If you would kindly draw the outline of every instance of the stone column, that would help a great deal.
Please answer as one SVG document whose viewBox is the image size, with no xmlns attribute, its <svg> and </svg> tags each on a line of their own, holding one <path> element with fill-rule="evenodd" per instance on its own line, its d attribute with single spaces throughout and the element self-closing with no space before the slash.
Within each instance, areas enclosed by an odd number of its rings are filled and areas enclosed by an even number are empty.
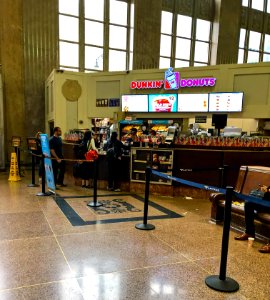
<svg viewBox="0 0 270 300">
<path fill-rule="evenodd" d="M 212 61 L 214 62 L 216 57 L 216 64 L 230 64 L 237 63 L 238 59 L 238 51 L 241 17 L 242 7 L 241 0 L 228 0 L 224 1 L 216 0 L 216 20 L 214 21 L 213 44 Z M 217 41 L 217 44 L 214 42 Z M 217 47 L 216 49 L 215 44 Z"/>
<path fill-rule="evenodd" d="M 5 131 L 6 141 L 10 140 L 12 136 L 20 136 L 24 138 L 25 134 L 25 125 L 27 126 L 25 119 L 24 94 L 24 66 L 23 47 L 22 4 L 22 0 L 16 0 L 12 1 L 6 0 L 0 0 L 0 21 L 1 19 L 0 27 L 1 37 L 0 44 L 1 59 L 0 64 L 2 64 L 3 86 L 4 107 L 5 111 L 4 115 L 5 119 Z"/>
<path fill-rule="evenodd" d="M 150 69 L 159 67 L 159 58 L 160 40 L 161 20 L 162 0 L 135 0 L 135 17 L 134 26 L 135 30 L 134 35 L 134 48 L 133 69 Z"/>
</svg>

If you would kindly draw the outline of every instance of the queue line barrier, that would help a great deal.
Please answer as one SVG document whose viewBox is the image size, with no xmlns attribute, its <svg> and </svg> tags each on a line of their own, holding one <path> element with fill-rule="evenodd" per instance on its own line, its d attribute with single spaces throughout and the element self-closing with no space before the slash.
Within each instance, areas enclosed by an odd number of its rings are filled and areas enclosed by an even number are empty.
<svg viewBox="0 0 270 300">
<path fill-rule="evenodd" d="M 93 163 L 94 167 L 93 188 L 93 201 L 91 201 L 86 205 L 92 207 L 97 207 L 102 206 L 102 203 L 98 202 L 97 197 L 97 187 L 98 167 L 98 158 L 97 160 L 93 160 L 73 159 L 68 159 L 64 158 L 60 160 L 62 161 L 77 162 L 82 162 Z M 53 193 L 51 192 L 46 192 L 45 189 L 45 169 L 44 160 L 45 156 L 42 154 L 43 155 L 36 154 L 29 150 L 23 150 L 28 153 L 32 155 L 32 182 L 33 183 L 28 185 L 29 187 L 36 186 L 35 183 L 35 161 L 33 157 L 38 157 L 41 159 L 42 169 L 42 188 L 41 192 L 36 195 L 39 196 L 49 196 Z M 55 158 L 51 157 L 45 157 L 52 160 L 56 160 Z"/>
<path fill-rule="evenodd" d="M 143 223 L 134 225 L 136 228 L 142 230 L 151 230 L 155 229 L 155 226 L 147 223 L 148 208 L 150 184 L 151 174 L 155 175 L 167 180 L 175 181 L 179 183 L 197 188 L 224 194 L 226 195 L 222 241 L 221 253 L 220 270 L 219 275 L 213 275 L 209 276 L 204 280 L 207 286 L 215 290 L 225 292 L 236 292 L 239 288 L 239 284 L 233 279 L 226 276 L 228 249 L 231 215 L 231 208 L 233 195 L 238 198 L 247 201 L 251 201 L 258 204 L 262 204 L 262 199 L 257 197 L 244 195 L 233 190 L 233 187 L 227 186 L 226 189 L 194 182 L 162 173 L 147 167 L 146 170 L 145 196 L 144 209 L 144 214 Z M 67 159 L 63 159 L 61 160 L 76 162 L 80 161 L 83 162 L 94 163 L 94 197 L 93 202 L 87 204 L 88 206 L 95 207 L 103 205 L 97 201 L 97 164 L 98 160 L 94 161 L 89 160 Z M 44 156 L 35 154 L 30 151 L 26 152 L 33 154 L 31 155 L 41 157 L 44 163 Z M 270 201 L 263 201 L 266 206 L 270 207 Z M 44 171 L 42 178 L 45 178 Z M 48 159 L 56 159 L 51 157 Z"/>
<path fill-rule="evenodd" d="M 223 232 L 222 239 L 221 256 L 220 265 L 220 271 L 219 275 L 208 276 L 205 280 L 206 285 L 211 288 L 218 291 L 227 292 L 236 292 L 239 288 L 239 284 L 235 280 L 231 278 L 226 276 L 227 262 L 228 251 L 229 237 L 231 217 L 231 209 L 233 193 L 233 187 L 228 186 L 226 189 L 185 180 L 177 177 L 165 174 L 156 170 L 154 170 L 147 166 L 146 171 L 145 194 L 145 208 L 144 213 L 143 224 L 136 224 L 135 227 L 141 230 L 151 230 L 155 228 L 155 226 L 151 224 L 147 224 L 148 203 L 149 199 L 149 190 L 151 175 L 155 175 L 167 180 L 175 181 L 179 183 L 197 188 L 224 194 L 226 195 L 224 218 Z"/>
</svg>

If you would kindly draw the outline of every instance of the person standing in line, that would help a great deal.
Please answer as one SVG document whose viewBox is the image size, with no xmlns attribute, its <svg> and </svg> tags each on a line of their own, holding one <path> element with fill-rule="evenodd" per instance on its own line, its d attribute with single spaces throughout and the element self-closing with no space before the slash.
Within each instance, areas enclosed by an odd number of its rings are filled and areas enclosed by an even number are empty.
<svg viewBox="0 0 270 300">
<path fill-rule="evenodd" d="M 95 140 L 90 130 L 89 130 L 85 132 L 84 137 L 81 143 L 78 148 L 79 148 L 79 150 L 76 156 L 81 160 L 85 160 L 85 154 L 90 150 L 95 150 L 97 153 L 98 151 L 95 144 Z M 94 185 L 93 184 L 89 184 L 90 178 L 93 177 L 93 164 L 85 161 L 80 163 L 79 172 L 79 176 L 82 180 L 82 188 L 90 188 Z"/>
<path fill-rule="evenodd" d="M 120 181 L 119 183 L 121 169 L 121 165 L 122 149 L 128 149 L 129 147 L 123 145 L 123 143 L 117 139 L 117 132 L 112 132 L 111 137 L 108 141 L 106 145 L 104 146 L 104 150 L 107 151 L 108 174 L 108 185 L 107 189 L 111 191 L 113 191 L 113 190 L 117 192 L 121 191 L 120 188 Z"/>
<path fill-rule="evenodd" d="M 38 166 L 39 182 L 40 184 L 42 181 L 42 171 L 43 173 L 42 166 L 42 158 L 39 156 L 42 156 L 42 149 L 41 145 L 40 136 L 41 132 L 39 131 L 38 131 L 35 136 L 36 140 L 37 150 L 33 151 L 34 154 L 38 156 L 35 157 L 36 163 Z"/>
<path fill-rule="evenodd" d="M 65 161 L 63 160 L 62 145 L 62 137 L 61 139 L 62 132 L 60 127 L 55 127 L 53 130 L 53 135 L 49 140 L 49 145 L 52 158 L 52 165 L 54 176 L 55 184 L 63 187 L 67 185 L 64 183 L 65 165 Z"/>
</svg>

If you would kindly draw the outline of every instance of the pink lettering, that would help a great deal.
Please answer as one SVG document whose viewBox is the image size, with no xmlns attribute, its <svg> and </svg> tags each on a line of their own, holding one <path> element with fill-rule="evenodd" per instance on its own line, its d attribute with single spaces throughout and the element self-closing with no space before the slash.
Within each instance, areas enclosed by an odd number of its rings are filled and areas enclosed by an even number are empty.
<svg viewBox="0 0 270 300">
<path fill-rule="evenodd" d="M 199 86 L 204 86 L 204 78 L 200 78 L 202 79 L 199 79 Z"/>
<path fill-rule="evenodd" d="M 199 84 L 199 79 L 193 79 L 193 86 L 198 86 Z"/>
<path fill-rule="evenodd" d="M 180 87 L 195 87 L 202 86 L 200 87 L 207 86 L 214 86 L 216 82 L 216 78 L 212 77 L 214 78 L 194 78 L 182 79 L 178 82 L 180 83 Z M 162 80 L 155 80 L 151 81 L 132 81 L 130 84 L 130 88 L 133 89 L 155 89 L 162 88 L 163 85 L 167 83 Z"/>
<path fill-rule="evenodd" d="M 214 86 L 215 84 L 216 78 L 210 78 L 209 83 L 210 86 Z"/>
<path fill-rule="evenodd" d="M 181 79 L 180 82 L 180 86 L 182 87 L 186 87 L 187 85 L 187 80 L 183 79 Z"/>
<path fill-rule="evenodd" d="M 192 87 L 193 83 L 192 79 L 188 79 L 187 81 L 187 85 L 188 87 Z"/>
<path fill-rule="evenodd" d="M 204 81 L 205 81 L 205 85 L 208 86 L 209 84 L 209 78 L 205 78 Z"/>
</svg>

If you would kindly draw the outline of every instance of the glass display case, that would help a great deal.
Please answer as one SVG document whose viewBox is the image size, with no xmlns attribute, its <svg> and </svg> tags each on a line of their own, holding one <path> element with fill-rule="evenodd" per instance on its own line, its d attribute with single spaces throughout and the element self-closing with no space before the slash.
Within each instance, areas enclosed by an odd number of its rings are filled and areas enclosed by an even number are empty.
<svg viewBox="0 0 270 300">
<path fill-rule="evenodd" d="M 142 129 L 143 121 L 139 120 L 123 120 L 119 122 L 120 126 L 120 138 L 122 142 L 124 142 L 130 137 L 131 129 L 133 128 L 137 129 L 137 135 L 139 138 L 142 133 Z"/>
<path fill-rule="evenodd" d="M 157 149 L 135 148 L 131 148 L 131 160 L 130 175 L 131 181 L 136 182 L 145 182 L 145 171 L 148 166 L 160 172 L 170 175 L 172 175 L 173 165 L 173 150 L 166 149 Z M 172 180 L 167 180 L 155 175 L 151 175 L 151 183 L 158 184 L 172 185 Z"/>
</svg>

